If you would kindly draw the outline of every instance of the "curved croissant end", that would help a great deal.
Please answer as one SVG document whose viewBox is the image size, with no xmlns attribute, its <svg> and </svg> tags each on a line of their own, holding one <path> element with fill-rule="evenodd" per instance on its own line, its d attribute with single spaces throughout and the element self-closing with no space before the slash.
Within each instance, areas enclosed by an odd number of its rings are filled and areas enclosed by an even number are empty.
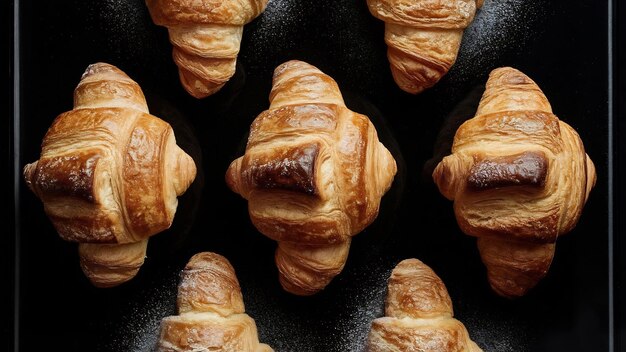
<svg viewBox="0 0 626 352">
<path fill-rule="evenodd" d="M 489 281 L 495 292 L 506 297 L 518 297 L 524 295 L 545 276 L 552 262 L 557 238 L 573 229 L 579 219 L 590 192 L 595 184 L 595 167 L 586 153 L 580 137 L 571 127 L 554 115 L 547 99 L 535 82 L 519 71 L 509 67 L 492 70 L 475 117 L 465 122 L 456 132 L 451 155 L 443 159 L 433 173 L 433 178 L 443 196 L 454 201 L 454 210 L 459 226 L 464 233 L 477 237 L 481 257 L 488 271 Z"/>
<path fill-rule="evenodd" d="M 118 68 L 109 64 L 100 62 L 89 65 L 82 75 L 81 79 L 74 92 L 74 109 L 103 107 L 110 108 L 117 107 L 134 109 L 148 114 L 148 107 L 143 93 L 139 85 Z"/>
<path fill-rule="evenodd" d="M 351 239 L 348 238 L 345 242 L 323 246 L 301 245 L 283 241 L 278 243 L 278 247 L 275 254 L 275 259 L 279 272 L 279 280 L 282 287 L 287 291 L 294 294 L 302 296 L 310 296 L 320 291 L 326 287 L 335 276 L 339 274 L 342 270 L 348 257 Z"/>
<path fill-rule="evenodd" d="M 367 0 L 369 10 L 373 16 L 385 22 L 385 42 L 388 47 L 388 57 L 393 78 L 401 89 L 412 94 L 417 94 L 434 85 L 447 73 L 456 60 L 464 30 L 472 21 L 477 9 L 482 6 L 483 0 L 457 0 L 449 1 L 444 5 L 438 0 L 413 1 L 399 0 Z"/>
<path fill-rule="evenodd" d="M 172 175 L 172 182 L 176 196 L 182 195 L 190 186 L 195 179 L 197 171 L 196 165 L 193 159 L 178 146 L 175 141 L 171 144 L 175 151 L 167 155 L 173 159 L 168 170 Z"/>
<path fill-rule="evenodd" d="M 352 112 L 345 105 L 336 82 L 317 68 L 301 61 L 289 61 L 275 69 L 269 109 L 261 113 L 252 124 L 245 154 L 231 163 L 225 175 L 226 181 L 231 190 L 248 200 L 249 214 L 254 225 L 263 234 L 279 242 L 275 257 L 281 284 L 286 291 L 299 295 L 311 295 L 323 289 L 343 268 L 348 255 L 351 237 L 363 230 L 377 217 L 381 198 L 390 187 L 397 171 L 396 162 L 391 154 L 378 139 L 375 128 L 366 116 Z"/>
<path fill-rule="evenodd" d="M 179 76 L 182 84 L 189 94 L 199 99 L 211 95 L 220 90 L 235 72 L 237 59 L 243 34 L 243 26 L 251 21 L 263 12 L 267 6 L 268 0 L 224 0 L 220 1 L 204 0 L 199 1 L 189 0 L 168 1 L 164 0 L 146 0 L 146 4 L 155 24 L 168 27 L 170 41 L 173 46 L 173 59 L 179 69 Z"/>
<path fill-rule="evenodd" d="M 399 263 L 393 270 L 388 283 L 388 291 L 385 306 L 385 317 L 375 319 L 372 323 L 367 342 L 367 352 L 402 351 L 454 351 L 477 352 L 482 351 L 470 337 L 463 323 L 453 317 L 453 311 L 451 299 L 443 282 L 428 266 L 416 259 L 408 259 Z"/>
<path fill-rule="evenodd" d="M 231 351 L 256 352 L 273 351 L 269 346 L 259 343 L 256 325 L 254 320 L 246 314 L 241 291 L 234 269 L 227 259 L 220 255 L 210 252 L 202 252 L 193 256 L 181 273 L 181 279 L 178 289 L 177 305 L 179 315 L 165 317 L 161 323 L 160 335 L 158 343 L 158 350 L 164 352 L 187 351 L 218 351 L 227 352 Z"/>
<path fill-rule="evenodd" d="M 272 89 L 270 93 L 270 109 L 276 109 L 288 105 L 315 104 L 333 104 L 339 106 L 346 107 L 337 83 L 329 76 L 325 74 L 316 67 L 305 62 L 296 60 L 291 60 L 280 65 L 274 70 Z"/>
<path fill-rule="evenodd" d="M 44 137 L 40 159 L 24 167 L 24 178 L 28 186 L 43 202 L 45 211 L 62 239 L 80 243 L 81 266 L 95 286 L 113 286 L 133 277 L 143 262 L 147 238 L 170 227 L 178 204 L 177 197 L 189 187 L 196 175 L 196 166 L 190 156 L 177 146 L 173 130 L 168 123 L 150 114 L 140 86 L 116 67 L 105 63 L 96 63 L 87 68 L 74 92 L 74 109 L 57 116 Z"/>
<path fill-rule="evenodd" d="M 493 113 L 509 111 L 540 111 L 548 113 L 552 113 L 552 108 L 546 96 L 536 83 L 530 77 L 517 70 L 509 67 L 495 68 L 490 74 L 487 82 L 485 91 L 482 97 L 475 116 L 485 115 Z"/>
<path fill-rule="evenodd" d="M 79 249 L 80 265 L 83 272 L 94 286 L 102 288 L 114 287 L 123 283 L 135 277 L 143 263 L 146 255 L 148 239 L 139 242 L 124 244 L 108 244 L 86 243 L 79 243 Z"/>
</svg>

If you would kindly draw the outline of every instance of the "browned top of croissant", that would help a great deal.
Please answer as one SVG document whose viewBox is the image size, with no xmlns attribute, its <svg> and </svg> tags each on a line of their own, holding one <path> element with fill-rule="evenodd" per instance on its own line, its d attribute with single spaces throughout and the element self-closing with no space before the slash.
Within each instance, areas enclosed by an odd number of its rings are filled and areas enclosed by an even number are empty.
<svg viewBox="0 0 626 352">
<path fill-rule="evenodd" d="M 368 339 L 368 351 L 372 352 L 395 351 L 461 351 L 476 352 L 481 350 L 470 338 L 465 326 L 459 321 L 453 318 L 452 302 L 443 281 L 436 275 L 432 269 L 417 259 L 408 259 L 399 263 L 394 269 L 389 279 L 387 298 L 385 306 L 385 317 L 374 320 Z"/>
<path fill-rule="evenodd" d="M 196 170 L 194 160 L 177 146 L 172 128 L 164 121 L 150 114 L 140 87 L 123 72 L 114 66 L 103 63 L 89 65 L 74 93 L 74 109 L 57 116 L 43 139 L 40 159 L 24 167 L 24 176 L 28 185 L 44 204 L 45 210 L 62 238 L 72 241 L 96 243 L 125 243 L 136 242 L 170 227 L 177 205 L 177 196 L 186 190 L 195 177 Z"/>
<path fill-rule="evenodd" d="M 567 233 L 575 224 L 591 189 L 595 183 L 595 170 L 577 133 L 568 125 L 555 116 L 547 99 L 541 90 L 529 77 L 512 68 L 495 69 L 491 74 L 475 117 L 467 121 L 458 129 L 454 139 L 451 156 L 444 158 L 433 174 L 434 179 L 443 195 L 455 201 L 455 211 L 461 227 L 466 233 L 478 236 L 501 236 L 543 242 L 553 242 L 559 234 Z"/>
<path fill-rule="evenodd" d="M 233 268 L 227 259 L 220 255 L 210 252 L 202 252 L 193 256 L 185 267 L 181 274 L 181 281 L 178 287 L 178 298 L 177 302 L 179 314 L 163 318 L 158 346 L 158 350 L 163 352 L 200 351 L 245 352 L 256 352 L 273 351 L 269 346 L 259 343 L 256 325 L 253 319 L 246 314 L 239 284 Z"/>
<path fill-rule="evenodd" d="M 386 22 L 405 25 L 417 28 L 427 28 L 431 27 L 444 29 L 459 28 L 466 28 L 472 21 L 477 8 L 482 6 L 483 0 L 453 0 L 449 1 L 433 0 L 423 0 L 419 1 L 409 0 L 367 0 L 368 5 L 371 13 L 378 18 Z"/>
<path fill-rule="evenodd" d="M 260 14 L 266 7 L 268 0 L 146 0 L 146 3 L 151 12 L 152 18 L 156 24 L 167 26 L 178 24 L 210 24 L 243 25 L 249 22 Z"/>
</svg>

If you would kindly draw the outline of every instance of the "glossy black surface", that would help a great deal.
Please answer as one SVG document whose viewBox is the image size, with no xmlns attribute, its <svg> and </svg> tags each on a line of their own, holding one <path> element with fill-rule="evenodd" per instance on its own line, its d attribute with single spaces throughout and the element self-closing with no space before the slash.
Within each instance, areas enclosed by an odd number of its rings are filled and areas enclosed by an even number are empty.
<svg viewBox="0 0 626 352">
<path fill-rule="evenodd" d="M 261 339 L 279 351 L 361 351 L 371 320 L 382 315 L 387 276 L 398 261 L 415 256 L 432 267 L 448 286 L 457 318 L 465 323 L 473 339 L 486 351 L 604 351 L 609 349 L 609 263 L 608 142 L 609 138 L 607 5 L 604 1 L 488 0 L 465 35 L 456 65 L 435 87 L 415 97 L 400 91 L 390 77 L 383 39 L 383 24 L 368 13 L 364 0 L 335 1 L 271 0 L 266 12 L 246 27 L 236 74 L 221 92 L 203 100 L 192 99 L 180 86 L 165 28 L 154 26 L 141 0 L 21 2 L 20 51 L 21 123 L 19 161 L 22 165 L 38 159 L 42 137 L 55 116 L 72 108 L 72 93 L 87 65 L 101 60 L 118 66 L 143 87 L 151 112 L 173 124 L 179 143 L 201 166 L 197 181 L 181 199 L 173 228 L 151 238 L 146 262 L 135 279 L 115 289 L 94 289 L 79 269 L 76 245 L 60 240 L 44 213 L 41 203 L 18 179 L 19 289 L 19 351 L 34 351 L 57 347 L 66 351 L 151 351 L 156 340 L 160 318 L 174 313 L 178 273 L 192 254 L 207 250 L 225 255 L 237 270 L 248 314 L 256 319 Z M 295 297 L 281 291 L 273 259 L 275 243 L 257 232 L 249 221 L 246 202 L 227 188 L 223 176 L 230 162 L 242 154 L 250 122 L 267 107 L 273 69 L 288 59 L 305 60 L 336 79 L 350 109 L 368 115 L 377 127 L 382 142 L 394 153 L 400 170 L 389 193 L 383 198 L 379 219 L 354 239 L 345 269 L 324 291 L 312 297 Z M 557 116 L 577 130 L 597 168 L 598 180 L 576 229 L 558 240 L 555 259 L 546 278 L 524 298 L 509 301 L 492 294 L 473 238 L 463 235 L 456 225 L 451 203 L 439 194 L 429 175 L 435 164 L 448 150 L 455 128 L 474 113 L 489 71 L 500 66 L 515 66 L 536 81 L 548 97 Z"/>
</svg>

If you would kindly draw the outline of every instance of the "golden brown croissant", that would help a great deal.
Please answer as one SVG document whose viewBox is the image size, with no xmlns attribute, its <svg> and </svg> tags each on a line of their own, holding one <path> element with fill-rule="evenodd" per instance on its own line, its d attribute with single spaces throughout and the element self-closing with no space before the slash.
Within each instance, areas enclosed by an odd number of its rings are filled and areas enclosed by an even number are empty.
<svg viewBox="0 0 626 352">
<path fill-rule="evenodd" d="M 385 41 L 388 46 L 388 57 L 394 79 L 400 88 L 409 93 L 416 94 L 436 84 L 449 70 L 456 60 L 464 30 L 472 21 L 478 8 L 482 6 L 483 0 L 367 0 L 368 7 L 372 15 L 385 22 Z"/>
<path fill-rule="evenodd" d="M 311 295 L 322 289 L 342 270 L 347 258 L 352 236 L 360 232 L 376 218 L 381 198 L 390 187 L 397 169 L 394 158 L 378 139 L 377 132 L 367 116 L 352 112 L 346 107 L 336 82 L 317 68 L 302 61 L 289 61 L 275 68 L 270 108 L 259 115 L 252 124 L 245 155 L 232 162 L 226 174 L 226 181 L 231 189 L 249 201 L 249 212 L 252 222 L 260 232 L 279 242 L 275 258 L 279 271 L 281 285 L 289 292 L 300 295 Z"/>
<path fill-rule="evenodd" d="M 367 352 L 409 351 L 474 352 L 483 351 L 471 340 L 463 323 L 454 318 L 451 299 L 443 282 L 432 269 L 417 259 L 408 259 L 399 263 L 394 269 L 389 280 L 387 298 L 385 306 L 385 317 L 374 319 L 368 337 Z"/>
<path fill-rule="evenodd" d="M 183 194 L 195 178 L 196 168 L 193 159 L 177 146 L 173 131 L 168 123 L 150 114 L 141 88 L 122 71 L 107 63 L 96 63 L 87 68 L 74 92 L 74 109 L 58 116 L 43 139 L 40 159 L 24 167 L 24 177 L 29 187 L 43 202 L 45 211 L 62 239 L 79 243 L 79 251 L 82 269 L 94 285 L 101 287 L 116 286 L 134 277 L 144 261 L 148 237 L 169 228 L 176 212 L 178 195 Z"/>
<path fill-rule="evenodd" d="M 433 173 L 434 180 L 443 195 L 454 202 L 454 211 L 461 230 L 469 235 L 478 237 L 478 245 L 482 259 L 487 268 L 490 284 L 498 294 L 508 297 L 522 296 L 546 274 L 553 259 L 557 237 L 572 230 L 576 224 L 596 179 L 594 165 L 586 153 L 578 134 L 568 125 L 555 116 L 547 99 L 536 83 L 519 71 L 509 67 L 492 70 L 475 117 L 467 121 L 457 130 L 452 147 L 452 154 L 441 161 Z"/>
<path fill-rule="evenodd" d="M 204 98 L 220 90 L 235 72 L 237 56 L 239 52 L 243 31 L 243 26 L 251 21 L 264 11 L 269 0 L 146 0 L 146 4 L 155 24 L 168 27 L 170 41 L 173 46 L 173 58 L 179 69 L 179 75 L 181 82 L 188 93 L 197 98 Z"/>
<path fill-rule="evenodd" d="M 246 314 L 239 284 L 233 268 L 226 258 L 220 255 L 209 252 L 203 252 L 195 255 L 191 258 L 182 273 L 178 291 L 177 305 L 179 315 L 166 317 L 162 320 L 158 348 L 160 352 L 208 351 L 237 352 L 269 352 L 274 351 L 267 345 L 259 343 L 256 325 L 254 320 Z"/>
</svg>

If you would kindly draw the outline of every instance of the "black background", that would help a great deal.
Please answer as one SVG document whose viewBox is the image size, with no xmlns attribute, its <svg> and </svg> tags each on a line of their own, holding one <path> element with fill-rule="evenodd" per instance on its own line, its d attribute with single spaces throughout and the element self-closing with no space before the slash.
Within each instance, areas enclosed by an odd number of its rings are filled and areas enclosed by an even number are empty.
<svg viewBox="0 0 626 352">
<path fill-rule="evenodd" d="M 383 24 L 368 13 L 364 0 L 335 1 L 271 0 L 266 12 L 245 28 L 236 74 L 220 93 L 200 101 L 190 97 L 180 86 L 165 29 L 152 24 L 142 0 L 78 1 L 45 2 L 19 1 L 19 71 L 9 74 L 19 79 L 18 100 L 20 129 L 11 136 L 8 150 L 19 167 L 38 158 L 41 140 L 53 118 L 72 108 L 72 92 L 88 64 L 99 61 L 115 64 L 143 87 L 151 112 L 173 124 L 179 144 L 202 166 L 196 181 L 182 198 L 172 229 L 151 238 L 146 262 L 135 279 L 119 287 L 105 290 L 92 287 L 79 269 L 76 245 L 60 240 L 46 217 L 40 201 L 16 177 L 15 242 L 8 241 L 17 270 L 14 307 L 17 311 L 17 347 L 25 352 L 58 346 L 67 351 L 150 351 L 156 339 L 160 318 L 174 313 L 178 273 L 192 254 L 207 250 L 226 255 L 237 271 L 248 313 L 256 320 L 261 339 L 279 351 L 360 351 L 371 321 L 382 314 L 388 272 L 402 259 L 416 257 L 432 267 L 446 283 L 454 305 L 456 317 L 465 323 L 472 337 L 485 351 L 601 351 L 609 349 L 609 252 L 614 253 L 615 303 L 622 310 L 624 271 L 621 208 L 624 146 L 617 131 L 623 131 L 623 71 L 618 62 L 624 46 L 616 39 L 614 69 L 622 74 L 609 77 L 607 4 L 596 0 L 572 1 L 488 0 L 465 35 L 456 65 L 437 86 L 415 97 L 399 90 L 391 78 L 383 44 Z M 250 223 L 245 201 L 225 187 L 224 174 L 230 162 L 242 154 L 250 122 L 267 107 L 272 70 L 287 59 L 305 60 L 336 79 L 350 109 L 367 114 L 376 126 L 382 142 L 392 151 L 400 167 L 392 189 L 384 196 L 378 220 L 354 238 L 346 268 L 324 291 L 310 298 L 294 297 L 281 290 L 273 260 L 275 243 L 258 233 Z M 428 174 L 446 152 L 457 125 L 473 115 L 489 71 L 500 66 L 514 66 L 533 78 L 545 92 L 557 116 L 577 130 L 597 168 L 598 180 L 576 229 L 558 241 L 555 259 L 546 278 L 524 298 L 510 301 L 491 293 L 474 239 L 459 232 L 450 203 L 438 193 Z M 615 219 L 609 217 L 609 139 L 614 134 L 618 143 L 615 149 Z M 615 129 L 609 131 L 609 85 L 616 89 L 614 103 Z M 609 248 L 609 223 L 616 225 L 615 248 Z M 616 314 L 616 324 L 622 324 L 625 314 Z M 615 340 L 619 349 L 623 332 Z"/>
</svg>

